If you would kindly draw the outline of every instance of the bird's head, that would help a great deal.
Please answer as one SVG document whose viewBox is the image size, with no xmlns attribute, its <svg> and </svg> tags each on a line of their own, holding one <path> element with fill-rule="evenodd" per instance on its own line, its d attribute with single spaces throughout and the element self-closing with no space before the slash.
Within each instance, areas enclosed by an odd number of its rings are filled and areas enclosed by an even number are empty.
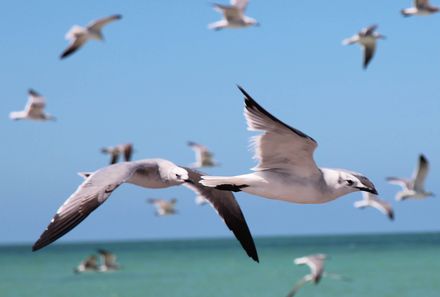
<svg viewBox="0 0 440 297">
<path fill-rule="evenodd" d="M 186 169 L 179 167 L 175 166 L 171 171 L 170 169 L 170 173 L 168 177 L 170 181 L 183 182 L 189 181 L 189 175 Z"/>
<path fill-rule="evenodd" d="M 336 187 L 346 191 L 348 193 L 358 191 L 362 191 L 371 193 L 377 195 L 378 193 L 373 183 L 366 177 L 358 173 L 343 170 L 339 170 L 339 176 L 337 182 Z"/>
</svg>

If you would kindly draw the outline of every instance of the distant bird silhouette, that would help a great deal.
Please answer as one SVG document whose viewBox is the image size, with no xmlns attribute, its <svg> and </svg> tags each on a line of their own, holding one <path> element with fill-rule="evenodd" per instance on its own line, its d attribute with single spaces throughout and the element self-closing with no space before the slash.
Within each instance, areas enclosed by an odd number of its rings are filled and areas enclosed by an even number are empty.
<svg viewBox="0 0 440 297">
<path fill-rule="evenodd" d="M 116 256 L 108 250 L 100 249 L 99 248 L 98 252 L 101 257 L 101 264 L 99 267 L 99 271 L 103 272 L 107 272 L 119 270 L 120 266 L 119 265 L 116 261 Z"/>
<path fill-rule="evenodd" d="M 101 152 L 105 154 L 109 154 L 111 157 L 110 164 L 114 164 L 118 162 L 120 155 L 123 155 L 125 161 L 131 161 L 132 156 L 133 152 L 133 145 L 129 143 L 125 144 L 121 144 L 114 147 L 105 147 L 101 149 Z"/>
<path fill-rule="evenodd" d="M 404 9 L 401 10 L 402 15 L 406 17 L 415 15 L 418 16 L 425 16 L 433 14 L 438 12 L 439 11 L 439 7 L 434 6 L 430 5 L 429 0 L 414 0 L 413 3 L 413 7 Z"/>
<path fill-rule="evenodd" d="M 175 208 L 177 200 L 175 198 L 170 200 L 160 199 L 154 199 L 152 198 L 147 200 L 147 202 L 153 205 L 156 209 L 155 215 L 159 216 L 175 215 L 177 212 Z"/>
<path fill-rule="evenodd" d="M 44 97 L 42 96 L 33 89 L 29 89 L 28 94 L 29 95 L 27 103 L 24 110 L 22 111 L 11 112 L 9 117 L 13 120 L 35 120 L 40 121 L 55 120 L 56 118 L 51 115 L 44 113 L 44 109 L 46 105 Z"/>
<path fill-rule="evenodd" d="M 378 25 L 372 25 L 363 29 L 357 34 L 349 38 L 343 40 L 343 45 L 351 45 L 357 43 L 363 48 L 364 54 L 364 58 L 363 67 L 365 70 L 373 57 L 376 49 L 376 41 L 379 39 L 385 39 L 385 36 L 381 35 L 380 33 L 376 32 Z"/>
<path fill-rule="evenodd" d="M 396 200 L 399 201 L 405 200 L 411 198 L 420 199 L 435 195 L 431 192 L 427 192 L 424 185 L 429 169 L 429 163 L 425 156 L 422 153 L 419 157 L 418 165 L 411 179 L 400 178 L 396 177 L 388 177 L 387 180 L 389 183 L 398 185 L 402 187 L 402 191 L 401 191 L 396 194 Z"/>
<path fill-rule="evenodd" d="M 95 272 L 99 271 L 99 267 L 97 263 L 97 256 L 95 255 L 91 255 L 81 262 L 74 270 L 75 273 L 91 272 Z"/>
<path fill-rule="evenodd" d="M 213 153 L 209 151 L 209 150 L 206 146 L 190 141 L 189 140 L 188 145 L 195 152 L 196 162 L 191 165 L 192 168 L 211 167 L 215 166 L 219 164 L 214 161 L 213 157 Z"/>
<path fill-rule="evenodd" d="M 231 0 L 231 5 L 214 4 L 214 9 L 219 12 L 222 13 L 224 18 L 222 20 L 209 24 L 208 29 L 218 30 L 226 28 L 243 28 L 251 26 L 259 26 L 259 23 L 254 19 L 244 15 L 247 6 L 249 1 L 247 0 Z"/>
<path fill-rule="evenodd" d="M 354 202 L 354 207 L 362 209 L 368 207 L 376 208 L 377 209 L 384 214 L 391 220 L 394 220 L 394 212 L 390 204 L 387 202 L 381 199 L 376 195 L 366 192 L 362 192 L 363 198 L 364 199 Z"/>
<path fill-rule="evenodd" d="M 66 35 L 65 38 L 70 41 L 69 45 L 63 52 L 60 57 L 62 59 L 66 58 L 75 52 L 84 45 L 87 41 L 92 40 L 105 40 L 101 30 L 104 26 L 114 21 L 119 20 L 123 17 L 119 15 L 114 15 L 93 21 L 85 27 L 83 27 L 76 25 L 73 26 Z"/>
</svg>

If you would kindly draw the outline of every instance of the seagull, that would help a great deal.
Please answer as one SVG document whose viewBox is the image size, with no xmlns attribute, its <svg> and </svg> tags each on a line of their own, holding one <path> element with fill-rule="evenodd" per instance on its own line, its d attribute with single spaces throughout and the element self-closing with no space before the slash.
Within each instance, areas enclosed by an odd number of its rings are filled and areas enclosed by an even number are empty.
<svg viewBox="0 0 440 297">
<path fill-rule="evenodd" d="M 423 154 L 420 153 L 418 166 L 414 172 L 413 177 L 409 179 L 394 177 L 388 177 L 387 180 L 389 183 L 398 185 L 402 187 L 402 191 L 398 192 L 396 195 L 396 200 L 401 201 L 410 198 L 422 199 L 430 196 L 434 196 L 434 193 L 425 191 L 424 187 L 424 183 L 429 170 L 429 162 Z"/>
<path fill-rule="evenodd" d="M 294 264 L 299 265 L 306 265 L 310 268 L 311 272 L 299 280 L 288 294 L 287 297 L 293 297 L 299 289 L 307 283 L 310 282 L 314 283 L 315 285 L 319 283 L 320 279 L 324 276 L 324 262 L 327 256 L 324 254 L 316 254 L 294 259 Z"/>
<path fill-rule="evenodd" d="M 214 9 L 219 12 L 222 13 L 224 18 L 222 20 L 209 24 L 208 27 L 209 29 L 218 30 L 225 28 L 243 28 L 251 26 L 259 26 L 259 23 L 254 19 L 244 15 L 244 13 L 249 1 L 247 0 L 230 0 L 231 5 L 214 4 Z"/>
<path fill-rule="evenodd" d="M 143 160 L 119 163 L 104 167 L 94 172 L 84 172 L 79 174 L 85 179 L 77 189 L 61 206 L 45 230 L 33 246 L 31 250 L 36 251 L 52 243 L 67 233 L 75 227 L 103 203 L 104 203 L 114 190 L 124 183 L 128 183 L 147 188 L 165 188 L 180 185 L 188 187 L 199 195 L 203 195 L 215 209 L 228 227 L 232 231 L 249 256 L 258 263 L 258 256 L 253 239 L 239 205 L 231 192 L 224 192 L 202 186 L 199 182 L 202 174 L 192 169 L 178 166 L 170 161 L 162 159 L 146 159 Z"/>
<path fill-rule="evenodd" d="M 85 44 L 87 41 L 95 39 L 96 40 L 104 40 L 104 37 L 101 31 L 102 27 L 103 27 L 112 22 L 121 19 L 123 16 L 118 14 L 96 20 L 90 23 L 85 27 L 74 25 L 68 32 L 65 37 L 70 43 L 68 47 L 64 50 L 59 59 L 64 59 L 72 54 Z"/>
<path fill-rule="evenodd" d="M 313 153 L 317 146 L 317 142 L 312 138 L 299 130 L 289 126 L 275 117 L 258 104 L 244 89 L 238 86 L 245 97 L 245 108 L 244 115 L 247 122 L 248 130 L 255 131 L 263 131 L 263 134 L 252 138 L 255 150 L 255 158 L 259 160 L 259 164 L 254 169 L 254 173 L 235 176 L 202 176 L 201 184 L 221 190 L 241 191 L 268 198 L 306 204 L 314 204 L 325 203 L 352 192 L 363 191 L 377 194 L 375 187 L 368 178 L 358 173 L 342 169 L 318 168 L 313 158 Z"/>
<path fill-rule="evenodd" d="M 368 65 L 374 54 L 376 46 L 376 39 L 385 39 L 385 36 L 381 35 L 380 33 L 376 32 L 378 25 L 372 25 L 363 29 L 357 34 L 349 38 L 343 40 L 342 45 L 351 45 L 357 43 L 363 48 L 364 54 L 364 59 L 363 68 L 366 69 Z"/>
<path fill-rule="evenodd" d="M 162 216 L 173 215 L 177 213 L 175 206 L 177 201 L 178 200 L 174 198 L 170 200 L 160 199 L 148 199 L 148 203 L 152 204 L 156 209 L 156 213 L 155 211 L 156 216 Z"/>
<path fill-rule="evenodd" d="M 373 194 L 367 192 L 363 192 L 363 199 L 358 201 L 354 202 L 354 207 L 357 208 L 362 209 L 368 207 L 372 207 L 377 209 L 384 214 L 391 220 L 394 220 L 394 213 L 392 208 L 390 204 L 385 201 L 381 199 L 377 196 Z"/>
<path fill-rule="evenodd" d="M 29 89 L 28 92 L 29 98 L 28 96 L 28 101 L 23 111 L 10 112 L 10 119 L 15 120 L 33 120 L 44 121 L 51 120 L 55 120 L 57 119 L 53 116 L 44 112 L 45 105 L 46 105 L 44 97 L 42 96 L 33 89 Z"/>
<path fill-rule="evenodd" d="M 94 271 L 99 271 L 99 268 L 97 263 L 97 259 L 96 255 L 91 255 L 80 263 L 74 270 L 75 273 L 80 273 Z"/>
<path fill-rule="evenodd" d="M 101 149 L 102 153 L 111 155 L 110 165 L 111 164 L 117 163 L 120 155 L 123 155 L 125 161 L 131 161 L 131 159 L 133 152 L 133 146 L 130 142 L 126 144 L 121 144 L 114 147 L 105 147 Z"/>
<path fill-rule="evenodd" d="M 402 15 L 407 17 L 408 16 L 416 15 L 419 16 L 424 16 L 433 14 L 438 12 L 439 11 L 439 7 L 432 6 L 430 5 L 429 0 L 414 0 L 413 3 L 414 1 L 413 7 L 404 9 L 401 10 Z"/>
<path fill-rule="evenodd" d="M 196 161 L 192 166 L 192 168 L 211 167 L 218 165 L 215 161 L 214 161 L 212 152 L 209 151 L 207 147 L 197 143 L 190 141 L 187 143 L 195 153 L 196 157 Z"/>
<path fill-rule="evenodd" d="M 103 249 L 99 249 L 98 252 L 100 254 L 102 261 L 102 263 L 99 267 L 99 271 L 102 272 L 106 272 L 115 271 L 119 269 L 119 265 L 116 261 L 116 256 L 112 253 L 108 251 Z"/>
<path fill-rule="evenodd" d="M 350 279 L 340 275 L 332 273 L 328 273 L 324 272 L 324 262 L 328 255 L 322 254 L 314 254 L 311 255 L 294 259 L 294 264 L 299 265 L 306 265 L 310 268 L 311 272 L 299 280 L 288 294 L 287 297 L 293 297 L 301 287 L 305 285 L 306 283 L 311 282 L 315 284 L 318 284 L 322 277 L 329 277 L 338 280 L 349 281 Z"/>
</svg>

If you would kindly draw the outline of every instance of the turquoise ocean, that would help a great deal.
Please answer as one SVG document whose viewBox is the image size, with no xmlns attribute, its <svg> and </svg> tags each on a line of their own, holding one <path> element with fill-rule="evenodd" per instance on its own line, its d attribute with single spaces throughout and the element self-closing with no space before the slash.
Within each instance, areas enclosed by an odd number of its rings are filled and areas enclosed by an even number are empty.
<svg viewBox="0 0 440 297">
<path fill-rule="evenodd" d="M 308 268 L 294 265 L 292 261 L 295 257 L 316 253 L 326 253 L 331 257 L 326 263 L 326 271 L 336 273 L 350 279 L 343 281 L 324 277 L 318 285 L 305 285 L 296 296 L 310 296 L 341 297 L 345 296 L 404 297 L 440 297 L 440 233 L 423 234 L 396 234 L 341 236 L 282 237 L 255 238 L 260 258 L 260 264 L 255 263 L 247 256 L 233 239 L 178 240 L 71 244 L 56 244 L 38 252 L 32 253 L 30 245 L 0 246 L 0 297 L 144 297 L 153 296 L 224 297 L 228 296 L 269 297 L 285 296 L 297 280 L 309 272 Z M 83 258 L 96 252 L 97 248 L 105 248 L 117 254 L 121 270 L 116 272 L 74 274 L 73 269 Z"/>
</svg>

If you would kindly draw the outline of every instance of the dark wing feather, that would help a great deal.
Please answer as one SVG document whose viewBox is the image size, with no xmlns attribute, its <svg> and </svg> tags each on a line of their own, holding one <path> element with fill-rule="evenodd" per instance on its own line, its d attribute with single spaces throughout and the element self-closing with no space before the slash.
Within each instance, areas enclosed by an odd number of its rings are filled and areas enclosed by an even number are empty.
<svg viewBox="0 0 440 297">
<path fill-rule="evenodd" d="M 201 196 L 208 200 L 211 205 L 222 218 L 227 226 L 234 234 L 248 255 L 250 257 L 257 262 L 259 262 L 258 254 L 255 245 L 254 241 L 244 216 L 232 192 L 218 190 L 214 188 L 206 187 L 199 183 L 201 179 L 202 174 L 192 169 L 183 167 L 183 168 L 187 170 L 189 174 L 189 178 L 191 182 L 186 182 L 184 185 L 191 189 Z"/>
</svg>

